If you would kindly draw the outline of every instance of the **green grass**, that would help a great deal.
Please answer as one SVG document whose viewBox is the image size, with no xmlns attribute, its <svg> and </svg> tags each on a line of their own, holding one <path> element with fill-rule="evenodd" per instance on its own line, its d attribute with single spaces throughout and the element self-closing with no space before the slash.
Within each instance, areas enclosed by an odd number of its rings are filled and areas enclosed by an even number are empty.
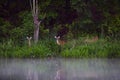
<svg viewBox="0 0 120 80">
<path fill-rule="evenodd" d="M 119 46 L 120 42 L 120 41 L 110 42 L 102 40 L 98 40 L 97 42 L 91 43 L 85 43 L 79 42 L 82 44 L 77 43 L 77 45 L 72 49 L 65 49 L 60 53 L 62 53 L 61 55 L 62 57 L 66 57 L 81 58 L 119 58 L 120 56 L 120 44 Z"/>
<path fill-rule="evenodd" d="M 47 41 L 39 41 L 38 44 L 33 45 L 30 47 L 26 44 L 27 45 L 20 46 L 15 44 L 11 41 L 9 41 L 5 43 L 1 43 L 0 46 L 0 53 L 1 51 L 0 56 L 2 58 L 42 58 L 50 56 L 54 55 L 53 54 L 52 49 L 47 45 L 51 45 L 45 42 Z"/>
<path fill-rule="evenodd" d="M 84 39 L 70 40 L 69 41 L 66 45 L 65 45 L 61 47 L 61 52 L 59 52 L 59 50 L 60 46 L 57 45 L 54 39 L 43 39 L 45 40 L 41 40 L 35 45 L 32 44 L 31 48 L 30 46 L 29 48 L 27 44 L 25 44 L 21 46 L 17 44 L 13 43 L 15 42 L 11 40 L 1 43 L 0 44 L 0 58 L 46 58 L 52 56 L 58 57 L 59 56 L 66 58 L 120 58 L 120 41 L 115 40 L 111 41 L 107 41 L 103 39 L 96 41 L 98 42 L 90 43 L 86 43 L 82 40 Z"/>
</svg>

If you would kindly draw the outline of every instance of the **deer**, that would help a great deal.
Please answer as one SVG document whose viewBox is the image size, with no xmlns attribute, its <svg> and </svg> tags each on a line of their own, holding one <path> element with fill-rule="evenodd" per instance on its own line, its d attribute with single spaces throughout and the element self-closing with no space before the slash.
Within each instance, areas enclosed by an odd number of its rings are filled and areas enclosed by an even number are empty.
<svg viewBox="0 0 120 80">
<path fill-rule="evenodd" d="M 92 43 L 98 41 L 98 36 L 96 36 L 91 39 L 86 38 L 88 39 L 85 39 L 85 42 L 90 43 Z"/>
<path fill-rule="evenodd" d="M 66 41 L 61 39 L 61 37 L 59 36 L 55 36 L 56 41 L 57 45 L 62 46 L 66 43 Z"/>
<path fill-rule="evenodd" d="M 31 47 L 31 41 L 32 37 L 26 37 L 28 41 L 28 46 Z"/>
<path fill-rule="evenodd" d="M 58 36 L 53 37 L 56 39 L 56 42 L 59 47 L 58 52 L 60 53 L 62 49 L 63 46 L 65 45 L 66 41 L 61 39 L 61 38 L 62 37 Z"/>
<path fill-rule="evenodd" d="M 68 49 L 71 50 L 75 47 L 76 43 L 74 39 L 73 42 L 71 39 L 71 41 L 67 41 L 63 39 L 62 40 L 60 36 L 56 36 L 54 37 L 56 40 L 56 42 L 59 47 L 59 52 L 61 52 L 61 50 L 65 48 L 64 45 L 69 45 Z M 72 42 L 72 45 L 71 43 Z"/>
</svg>

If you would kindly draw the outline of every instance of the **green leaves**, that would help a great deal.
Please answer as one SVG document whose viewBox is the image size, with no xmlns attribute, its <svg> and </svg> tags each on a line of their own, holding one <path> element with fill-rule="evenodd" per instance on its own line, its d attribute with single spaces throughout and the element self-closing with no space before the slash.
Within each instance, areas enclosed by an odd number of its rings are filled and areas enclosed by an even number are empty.
<svg viewBox="0 0 120 80">
<path fill-rule="evenodd" d="M 8 38 L 10 35 L 10 31 L 11 33 L 10 28 L 11 30 L 13 26 L 10 24 L 11 23 L 1 18 L 0 19 L 0 34 L 1 36 L 0 37 L 5 36 L 3 37 Z"/>
</svg>

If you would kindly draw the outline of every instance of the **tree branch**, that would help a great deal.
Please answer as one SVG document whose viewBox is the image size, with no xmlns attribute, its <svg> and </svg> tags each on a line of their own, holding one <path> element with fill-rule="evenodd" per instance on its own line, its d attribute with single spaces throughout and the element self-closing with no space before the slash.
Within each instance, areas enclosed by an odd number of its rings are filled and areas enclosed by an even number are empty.
<svg viewBox="0 0 120 80">
<path fill-rule="evenodd" d="M 35 7 L 36 5 L 35 4 L 35 0 L 33 0 L 33 13 L 34 17 L 36 14 L 35 9 L 36 11 Z"/>
<path fill-rule="evenodd" d="M 32 15 L 33 16 L 34 16 L 33 9 L 32 1 L 30 0 L 30 4 Z"/>
<path fill-rule="evenodd" d="M 36 11 L 35 9 L 36 12 L 37 17 L 38 15 L 38 0 L 36 0 Z"/>
</svg>

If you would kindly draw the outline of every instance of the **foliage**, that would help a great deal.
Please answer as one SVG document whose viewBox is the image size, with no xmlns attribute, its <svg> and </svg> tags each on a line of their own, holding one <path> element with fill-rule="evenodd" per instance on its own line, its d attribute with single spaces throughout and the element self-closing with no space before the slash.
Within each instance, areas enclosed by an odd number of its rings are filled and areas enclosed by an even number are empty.
<svg viewBox="0 0 120 80">
<path fill-rule="evenodd" d="M 59 1 L 45 0 L 39 0 L 39 9 L 40 13 L 39 15 L 39 19 L 42 20 L 42 29 L 40 29 L 40 36 L 43 36 L 51 34 L 53 32 L 57 32 L 64 26 L 69 25 L 66 27 L 70 30 L 67 32 L 71 32 L 74 37 L 79 37 L 80 35 L 78 34 L 82 33 L 82 35 L 87 34 L 85 33 L 92 34 L 96 34 L 100 36 L 101 35 L 110 36 L 114 38 L 118 38 L 120 33 L 119 25 L 120 11 L 120 7 L 119 5 L 120 1 L 118 0 L 104 0 L 100 1 L 94 0 L 63 0 Z M 1 14 L 0 15 L 2 16 L 0 20 L 2 24 L 0 26 L 1 31 L 0 34 L 2 39 L 10 37 L 18 40 L 27 36 L 29 36 L 33 35 L 33 20 L 30 10 L 30 5 L 29 0 L 25 1 L 23 0 L 19 1 L 11 1 L 3 0 L 5 1 L 1 1 L 0 8 L 1 9 L 3 13 Z M 7 17 L 6 16 L 12 12 L 12 14 Z M 5 6 L 8 6 L 8 9 L 5 8 Z M 45 18 L 43 21 L 43 17 L 45 16 Z M 46 34 L 46 28 L 48 32 Z M 18 4 L 19 6 L 15 5 Z M 3 4 L 5 3 L 6 5 Z M 58 26 L 61 25 L 63 26 Z"/>
<path fill-rule="evenodd" d="M 119 47 L 120 33 L 120 1 L 118 0 L 39 0 L 39 9 L 40 13 L 39 16 L 39 20 L 41 20 L 40 33 L 39 35 L 40 39 L 38 44 L 34 45 L 30 48 L 27 47 L 25 43 L 26 41 L 26 37 L 29 36 L 33 36 L 34 28 L 33 19 L 32 15 L 30 11 L 30 5 L 29 0 L 16 0 L 12 1 L 8 0 L 3 0 L 1 1 L 0 2 L 0 11 L 1 9 L 0 18 L 0 52 L 1 50 L 0 56 L 3 57 L 21 57 L 21 58 L 34 56 L 35 57 L 46 57 L 50 55 L 54 56 L 59 54 L 59 48 L 60 47 L 55 44 L 55 40 L 53 39 L 55 35 L 60 35 L 60 36 L 69 40 L 68 44 L 63 47 L 62 48 L 60 56 L 65 57 L 116 57 L 120 57 Z M 103 39 L 104 40 L 99 40 L 98 42 L 90 44 L 85 44 L 83 39 L 87 36 L 94 36 L 92 35 L 97 35 L 98 37 Z M 70 47 L 74 45 L 73 44 L 76 46 L 71 49 L 72 48 Z M 74 39 L 76 40 L 71 40 Z"/>
<path fill-rule="evenodd" d="M 80 38 L 75 40 L 70 40 L 66 45 L 62 46 L 61 45 L 61 50 L 59 53 L 60 48 L 56 43 L 55 45 L 55 41 L 52 39 L 44 39 L 40 40 L 38 44 L 34 45 L 33 43 L 31 47 L 27 47 L 29 46 L 26 44 L 24 46 L 20 46 L 14 43 L 14 42 L 11 38 L 10 40 L 6 42 L 6 40 L 4 43 L 0 43 L 0 52 L 1 50 L 0 57 L 3 58 L 43 58 L 54 57 L 59 56 L 67 58 L 119 58 L 120 56 L 120 41 L 116 41 L 112 42 L 111 41 L 107 41 L 104 39 L 100 39 L 96 42 L 90 43 L 86 43 L 85 44 L 84 39 L 85 38 L 81 39 Z"/>
<path fill-rule="evenodd" d="M 0 31 L 1 29 L 0 34 L 0 38 L 4 38 L 3 37 L 7 38 L 11 36 L 10 33 L 11 33 L 10 28 L 11 30 L 13 26 L 10 24 L 11 23 L 7 21 L 2 18 L 0 18 Z"/>
<path fill-rule="evenodd" d="M 78 45 L 75 47 L 71 49 L 67 48 L 62 51 L 61 54 L 62 57 L 66 57 L 70 58 L 68 57 L 75 58 L 116 58 L 120 57 L 120 53 L 119 49 L 120 49 L 119 43 L 120 43 L 119 41 L 113 42 L 108 42 L 101 40 L 98 41 L 94 43 L 87 43 L 89 44 L 86 43 L 82 44 L 78 46 Z"/>
<path fill-rule="evenodd" d="M 49 48 L 48 46 L 47 48 L 47 44 L 46 44 L 42 41 L 38 43 L 40 44 L 32 45 L 32 47 L 28 47 L 28 45 L 21 46 L 14 44 L 15 43 L 11 40 L 10 40 L 6 43 L 2 43 L 0 44 L 0 48 L 1 54 L 0 52 L 0 57 L 4 57 L 5 59 L 5 57 L 10 58 L 39 58 L 37 57 L 42 58 L 47 57 L 52 55 L 53 54 Z"/>
<path fill-rule="evenodd" d="M 27 11 L 27 12 L 20 13 L 19 16 L 21 18 L 22 22 L 20 23 L 15 27 L 12 27 L 14 28 L 10 31 L 10 35 L 12 35 L 9 37 L 17 42 L 19 42 L 19 43 L 23 44 L 26 39 L 27 36 L 32 36 L 33 34 L 33 28 L 32 17 L 30 13 L 30 12 Z"/>
</svg>

